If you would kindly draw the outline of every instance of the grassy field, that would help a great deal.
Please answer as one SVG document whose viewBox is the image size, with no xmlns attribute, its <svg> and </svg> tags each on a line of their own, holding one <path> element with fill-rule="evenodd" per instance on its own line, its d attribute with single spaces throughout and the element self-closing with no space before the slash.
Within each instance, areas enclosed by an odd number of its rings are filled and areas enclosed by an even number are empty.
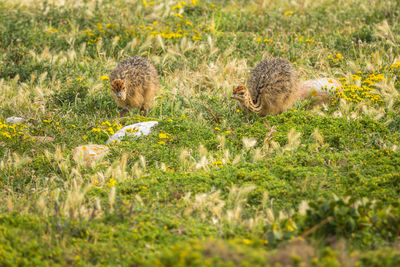
<svg viewBox="0 0 400 267">
<path fill-rule="evenodd" d="M 0 0 L 0 266 L 41 265 L 238 266 L 269 265 L 296 266 L 400 266 L 400 20 L 400 1 L 359 0 L 351 1 L 318 0 L 314 1 L 264 0 L 158 0 L 150 1 L 120 0 L 22 1 Z M 306 103 L 298 103 L 284 114 L 262 117 L 246 114 L 230 97 L 233 87 L 246 82 L 249 70 L 267 56 L 284 57 L 294 64 L 302 80 L 324 77 L 339 79 L 344 85 L 341 92 L 336 93 L 331 105 L 309 110 Z M 146 118 L 133 109 L 125 119 L 118 116 L 119 111 L 110 94 L 109 75 L 118 62 L 132 55 L 144 56 L 153 62 L 160 75 L 162 90 Z M 122 143 L 110 145 L 108 156 L 89 167 L 73 160 L 72 151 L 77 146 L 90 143 L 104 145 L 109 136 L 124 125 L 156 119 L 159 123 L 150 135 L 139 139 L 126 138 Z M 24 123 L 11 125 L 5 121 L 10 115 L 26 118 Z"/>
</svg>

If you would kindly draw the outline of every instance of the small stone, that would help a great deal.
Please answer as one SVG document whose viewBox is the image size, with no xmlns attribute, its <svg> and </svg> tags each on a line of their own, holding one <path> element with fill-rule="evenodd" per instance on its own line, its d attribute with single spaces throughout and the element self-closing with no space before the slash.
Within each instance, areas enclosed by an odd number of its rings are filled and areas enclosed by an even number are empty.
<svg viewBox="0 0 400 267">
<path fill-rule="evenodd" d="M 114 142 L 120 142 L 123 138 L 126 135 L 139 137 L 143 135 L 149 135 L 151 131 L 151 128 L 158 124 L 158 122 L 156 121 L 150 121 L 146 122 L 142 122 L 130 125 L 124 127 L 119 130 L 107 140 L 106 144 L 108 144 Z"/>
<path fill-rule="evenodd" d="M 25 119 L 21 117 L 17 117 L 13 116 L 8 118 L 7 117 L 6 122 L 7 122 L 11 124 L 15 124 L 22 123 L 26 120 Z"/>
<path fill-rule="evenodd" d="M 78 147 L 73 150 L 73 156 L 74 160 L 78 163 L 82 163 L 87 166 L 91 165 L 96 162 L 100 160 L 107 154 L 109 150 L 107 146 L 94 144 L 86 144 L 88 145 L 83 145 Z"/>
</svg>

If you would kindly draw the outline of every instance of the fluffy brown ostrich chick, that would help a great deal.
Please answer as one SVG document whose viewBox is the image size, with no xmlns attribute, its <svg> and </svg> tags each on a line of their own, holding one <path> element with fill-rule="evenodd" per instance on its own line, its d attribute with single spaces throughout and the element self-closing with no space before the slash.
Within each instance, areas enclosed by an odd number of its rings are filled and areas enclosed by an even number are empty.
<svg viewBox="0 0 400 267">
<path fill-rule="evenodd" d="M 298 99 L 298 80 L 296 71 L 290 62 L 281 58 L 268 58 L 261 61 L 251 72 L 250 77 L 247 83 L 247 87 L 243 85 L 236 87 L 233 91 L 231 98 L 238 100 L 244 109 L 262 116 L 269 114 L 277 114 L 281 113 L 292 106 L 294 102 Z"/>
<path fill-rule="evenodd" d="M 112 95 L 117 105 L 123 108 L 120 112 L 120 116 L 122 116 L 130 109 L 139 108 L 141 115 L 146 116 L 149 108 L 153 103 L 155 95 L 159 90 L 159 80 L 157 70 L 146 58 L 134 56 L 120 62 L 113 70 L 110 75 L 111 89 Z"/>
</svg>

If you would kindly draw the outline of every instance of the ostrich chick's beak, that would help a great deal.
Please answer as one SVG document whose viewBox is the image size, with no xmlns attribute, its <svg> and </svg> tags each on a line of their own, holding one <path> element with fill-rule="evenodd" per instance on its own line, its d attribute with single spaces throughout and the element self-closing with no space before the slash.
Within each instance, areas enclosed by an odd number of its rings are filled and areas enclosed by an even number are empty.
<svg viewBox="0 0 400 267">
<path fill-rule="evenodd" d="M 234 94 L 233 96 L 232 94 L 231 99 L 237 99 L 237 98 Z"/>
<path fill-rule="evenodd" d="M 115 93 L 118 98 L 121 98 L 122 97 L 122 93 L 121 92 L 117 92 Z"/>
</svg>

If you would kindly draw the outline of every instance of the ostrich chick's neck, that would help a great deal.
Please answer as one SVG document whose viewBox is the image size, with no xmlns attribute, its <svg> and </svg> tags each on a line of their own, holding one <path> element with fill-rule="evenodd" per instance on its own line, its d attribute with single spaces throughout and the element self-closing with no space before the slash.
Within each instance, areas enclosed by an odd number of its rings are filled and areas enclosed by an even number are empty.
<svg viewBox="0 0 400 267">
<path fill-rule="evenodd" d="M 261 112 L 262 108 L 260 93 L 257 97 L 255 102 L 254 103 L 248 90 L 247 92 L 247 97 L 246 99 L 241 101 L 245 108 L 249 109 L 248 110 L 257 114 Z"/>
</svg>

